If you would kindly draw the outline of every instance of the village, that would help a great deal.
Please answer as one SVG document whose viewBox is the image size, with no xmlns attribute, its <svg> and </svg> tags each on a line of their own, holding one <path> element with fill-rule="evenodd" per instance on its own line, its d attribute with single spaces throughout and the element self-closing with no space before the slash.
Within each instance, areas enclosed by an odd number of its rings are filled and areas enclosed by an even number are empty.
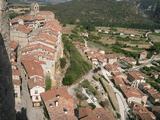
<svg viewBox="0 0 160 120">
<path fill-rule="evenodd" d="M 137 120 L 159 120 L 160 111 L 160 83 L 160 73 L 159 69 L 160 63 L 160 58 L 159 54 L 153 54 L 149 59 L 148 56 L 149 52 L 144 49 L 136 49 L 139 53 L 137 58 L 130 56 L 126 56 L 117 52 L 106 52 L 106 49 L 96 47 L 90 44 L 96 41 L 88 41 L 88 32 L 81 32 L 81 37 L 87 39 L 76 40 L 72 42 L 75 47 L 86 61 L 92 65 L 91 70 L 79 79 L 79 81 L 69 86 L 64 86 L 62 81 L 64 76 L 62 73 L 60 66 L 60 59 L 64 57 L 64 47 L 65 45 L 62 40 L 63 28 L 62 26 L 51 11 L 41 11 L 37 2 L 31 4 L 30 13 L 18 16 L 10 20 L 10 55 L 9 55 L 12 66 L 12 76 L 14 88 L 15 104 L 15 108 L 17 112 L 24 110 L 26 110 L 26 117 L 30 120 L 106 120 Z M 122 38 L 126 35 L 121 31 L 115 39 L 121 39 L 119 43 L 113 42 L 119 45 L 123 44 Z M 110 30 L 103 30 L 102 28 L 98 28 L 97 33 L 103 36 L 105 34 L 110 34 Z M 152 45 L 152 40 L 145 42 L 145 47 L 149 47 L 146 45 Z M 134 38 L 138 36 L 131 33 L 128 33 L 130 37 Z M 130 50 L 129 47 L 125 47 L 125 50 Z M 112 32 L 112 35 L 117 35 L 117 33 Z M 147 31 L 144 37 L 145 37 L 149 34 Z M 134 45 L 131 49 L 136 48 Z"/>
</svg>

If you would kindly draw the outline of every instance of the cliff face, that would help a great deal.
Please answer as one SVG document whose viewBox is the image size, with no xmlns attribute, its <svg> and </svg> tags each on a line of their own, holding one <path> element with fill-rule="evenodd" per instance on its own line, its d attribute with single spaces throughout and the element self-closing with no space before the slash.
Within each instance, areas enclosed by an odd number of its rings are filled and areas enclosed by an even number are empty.
<svg viewBox="0 0 160 120">
<path fill-rule="evenodd" d="M 5 15 L 6 10 L 5 9 L 6 1 L 4 0 L 0 0 L 0 120 L 15 120 L 15 111 L 14 107 L 15 107 L 14 97 L 14 93 L 12 81 L 12 77 L 11 66 L 10 62 L 6 48 L 8 48 L 7 46 L 9 42 L 9 28 L 8 19 Z"/>
<path fill-rule="evenodd" d="M 8 56 L 4 43 L 1 33 L 0 35 L 0 120 L 15 120 L 15 115 L 14 104 L 15 106 L 14 100 L 14 96 L 12 80 L 11 66 Z"/>
</svg>

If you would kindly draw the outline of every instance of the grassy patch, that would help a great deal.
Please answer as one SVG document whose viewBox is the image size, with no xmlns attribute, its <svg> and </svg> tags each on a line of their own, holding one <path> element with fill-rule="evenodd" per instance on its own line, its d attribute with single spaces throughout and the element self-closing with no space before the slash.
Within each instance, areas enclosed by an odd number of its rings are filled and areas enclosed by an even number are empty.
<svg viewBox="0 0 160 120">
<path fill-rule="evenodd" d="M 81 84 L 82 87 L 86 88 L 92 93 L 95 95 L 97 94 L 96 90 L 95 89 L 90 83 L 88 80 L 84 80 Z"/>
<path fill-rule="evenodd" d="M 60 66 L 63 70 L 65 68 L 66 64 L 66 59 L 64 58 L 60 58 Z"/>
<path fill-rule="evenodd" d="M 82 76 L 86 74 L 92 67 L 87 61 L 85 61 L 74 45 L 72 43 L 67 37 L 63 37 L 64 46 L 64 50 L 67 51 L 68 51 L 69 54 L 70 64 L 69 68 L 68 68 L 65 76 L 63 80 L 63 84 L 66 85 L 70 85 L 74 83 L 78 79 Z"/>
</svg>

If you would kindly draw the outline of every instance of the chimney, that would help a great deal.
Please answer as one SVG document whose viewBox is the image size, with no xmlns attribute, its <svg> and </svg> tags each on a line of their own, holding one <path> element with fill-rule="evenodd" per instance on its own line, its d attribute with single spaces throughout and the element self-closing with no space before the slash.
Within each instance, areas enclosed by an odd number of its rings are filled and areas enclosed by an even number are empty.
<svg viewBox="0 0 160 120">
<path fill-rule="evenodd" d="M 55 106 L 57 107 L 59 105 L 58 101 L 55 101 Z"/>
<path fill-rule="evenodd" d="M 65 108 L 63 108 L 64 113 L 67 114 L 68 112 L 69 111 Z"/>
</svg>

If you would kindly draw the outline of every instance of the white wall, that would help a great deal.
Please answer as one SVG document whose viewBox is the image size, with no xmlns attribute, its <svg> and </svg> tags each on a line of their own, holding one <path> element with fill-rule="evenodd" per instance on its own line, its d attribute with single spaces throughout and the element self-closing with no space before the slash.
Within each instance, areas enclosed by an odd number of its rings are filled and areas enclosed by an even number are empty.
<svg viewBox="0 0 160 120">
<path fill-rule="evenodd" d="M 34 101 L 36 96 L 39 96 L 37 97 L 40 98 L 40 94 L 46 91 L 45 90 L 43 87 L 37 86 L 35 88 L 34 86 L 31 90 L 30 88 L 30 94 L 32 98 L 33 103 Z M 39 91 L 38 92 L 36 95 L 35 91 Z M 39 100 L 41 99 L 37 99 Z"/>
</svg>

